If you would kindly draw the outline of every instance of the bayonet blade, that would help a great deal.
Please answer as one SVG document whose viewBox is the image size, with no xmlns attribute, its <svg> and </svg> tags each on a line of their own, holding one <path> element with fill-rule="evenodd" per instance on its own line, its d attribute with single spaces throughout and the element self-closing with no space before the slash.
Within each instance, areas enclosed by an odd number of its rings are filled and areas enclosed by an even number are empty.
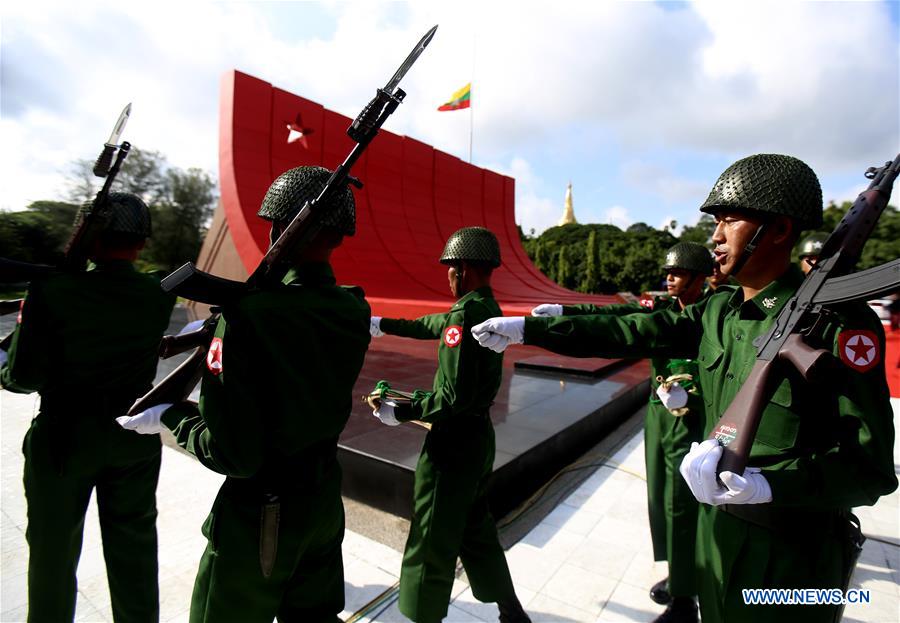
<svg viewBox="0 0 900 623">
<path fill-rule="evenodd" d="M 437 24 L 427 32 L 413 49 L 384 88 L 384 90 L 392 95 L 394 90 L 410 68 L 421 54 L 433 38 L 438 26 Z"/>
<path fill-rule="evenodd" d="M 121 113 L 106 144 L 109 145 L 118 145 L 121 135 L 130 116 L 132 104 L 128 103 Z"/>
</svg>

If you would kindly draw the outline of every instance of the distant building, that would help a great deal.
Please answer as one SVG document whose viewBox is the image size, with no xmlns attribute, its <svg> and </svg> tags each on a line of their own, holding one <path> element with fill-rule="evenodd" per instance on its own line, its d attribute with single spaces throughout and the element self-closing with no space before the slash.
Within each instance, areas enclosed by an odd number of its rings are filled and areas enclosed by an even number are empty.
<svg viewBox="0 0 900 623">
<path fill-rule="evenodd" d="M 558 226 L 569 224 L 576 224 L 577 221 L 574 215 L 572 193 L 572 185 L 570 181 L 568 185 L 565 197 L 564 208 L 564 212 L 562 217 L 558 223 Z"/>
</svg>

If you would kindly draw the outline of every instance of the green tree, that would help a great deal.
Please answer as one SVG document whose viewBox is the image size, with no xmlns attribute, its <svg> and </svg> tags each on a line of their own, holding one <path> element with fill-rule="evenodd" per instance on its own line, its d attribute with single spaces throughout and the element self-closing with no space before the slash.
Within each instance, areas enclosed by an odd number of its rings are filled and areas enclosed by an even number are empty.
<svg viewBox="0 0 900 623">
<path fill-rule="evenodd" d="M 74 219 L 79 207 L 75 204 L 51 201 L 39 201 L 29 204 L 26 210 L 13 212 L 0 212 L 0 248 L 4 257 L 21 261 L 46 264 L 55 264 L 61 260 L 64 247 L 70 236 Z"/>
<path fill-rule="evenodd" d="M 198 168 L 182 169 L 170 166 L 164 156 L 158 152 L 132 148 L 114 182 L 113 189 L 137 194 L 149 205 L 154 233 L 139 257 L 139 264 L 165 270 L 173 270 L 185 262 L 196 259 L 217 200 L 215 182 L 208 173 Z M 76 203 L 93 200 L 103 181 L 92 174 L 93 161 L 79 160 L 74 162 L 69 180 L 69 196 Z"/>
<path fill-rule="evenodd" d="M 572 279 L 572 267 L 568 257 L 568 246 L 562 246 L 559 251 L 558 258 L 558 266 L 556 274 L 556 282 L 565 287 L 570 287 L 570 283 Z"/>
<path fill-rule="evenodd" d="M 208 174 L 200 169 L 192 168 L 185 171 L 170 169 L 167 173 L 167 185 L 171 191 L 169 197 L 150 206 L 153 225 L 153 235 L 141 255 L 141 259 L 157 267 L 172 271 L 186 261 L 196 259 L 207 231 L 206 224 L 212 213 L 216 201 L 215 184 Z"/>
<path fill-rule="evenodd" d="M 715 229 L 715 221 L 713 216 L 704 213 L 695 225 L 691 226 L 685 226 L 678 240 L 686 242 L 693 242 L 704 245 L 708 245 Z"/>
<path fill-rule="evenodd" d="M 587 293 L 595 292 L 595 288 L 597 287 L 599 274 L 598 269 L 598 247 L 597 234 L 596 230 L 592 230 L 588 237 L 585 251 L 586 255 L 584 277 L 580 284 L 579 291 Z"/>
</svg>

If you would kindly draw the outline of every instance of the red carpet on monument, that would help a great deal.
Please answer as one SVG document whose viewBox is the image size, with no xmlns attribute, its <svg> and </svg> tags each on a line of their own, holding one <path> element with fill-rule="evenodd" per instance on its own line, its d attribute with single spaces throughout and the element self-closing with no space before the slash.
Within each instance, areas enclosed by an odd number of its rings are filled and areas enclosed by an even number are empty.
<svg viewBox="0 0 900 623">
<path fill-rule="evenodd" d="M 892 330 L 887 326 L 885 327 L 886 339 L 886 347 L 885 360 L 886 374 L 891 396 L 896 398 L 900 398 L 900 329 Z"/>
</svg>

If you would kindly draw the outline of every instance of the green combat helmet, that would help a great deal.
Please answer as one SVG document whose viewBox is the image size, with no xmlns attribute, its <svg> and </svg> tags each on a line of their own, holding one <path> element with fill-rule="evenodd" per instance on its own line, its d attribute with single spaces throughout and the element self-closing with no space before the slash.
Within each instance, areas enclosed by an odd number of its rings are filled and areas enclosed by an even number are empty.
<svg viewBox="0 0 900 623">
<path fill-rule="evenodd" d="M 135 194 L 124 192 L 110 192 L 106 197 L 111 209 L 108 217 L 101 228 L 103 232 L 127 234 L 142 238 L 148 238 L 152 235 L 151 218 L 149 208 L 141 198 Z M 85 213 L 93 209 L 93 202 L 84 203 L 76 216 L 75 227 L 78 227 Z"/>
<path fill-rule="evenodd" d="M 284 172 L 272 183 L 267 192 L 257 215 L 269 221 L 290 221 L 301 209 L 306 202 L 314 200 L 321 192 L 332 173 L 326 168 L 314 166 L 300 166 Z M 355 201 L 351 189 L 347 187 L 337 192 L 329 206 L 322 206 L 322 225 L 334 228 L 344 235 L 353 236 L 356 230 Z"/>
<path fill-rule="evenodd" d="M 823 200 L 819 181 L 810 167 L 797 158 L 775 154 L 758 154 L 739 160 L 726 169 L 718 179 L 705 202 L 700 208 L 701 212 L 712 213 L 725 209 L 749 210 L 786 216 L 794 219 L 800 229 L 814 229 L 822 225 Z"/>
<path fill-rule="evenodd" d="M 819 232 L 815 232 L 804 238 L 800 245 L 800 251 L 799 258 L 801 259 L 812 256 L 818 256 L 821 252 L 824 243 L 827 239 L 829 235 Z"/>
<path fill-rule="evenodd" d="M 495 268 L 501 266 L 501 260 L 499 244 L 495 235 L 488 229 L 481 227 L 465 227 L 458 230 L 449 237 L 440 259 L 440 263 L 449 264 L 463 260 L 472 262 L 483 263 Z"/>
<path fill-rule="evenodd" d="M 707 248 L 700 244 L 692 242 L 679 242 L 673 246 L 667 251 L 663 268 L 664 270 L 679 269 L 691 271 L 707 276 L 711 275 L 713 271 L 713 258 L 710 252 Z"/>
</svg>

